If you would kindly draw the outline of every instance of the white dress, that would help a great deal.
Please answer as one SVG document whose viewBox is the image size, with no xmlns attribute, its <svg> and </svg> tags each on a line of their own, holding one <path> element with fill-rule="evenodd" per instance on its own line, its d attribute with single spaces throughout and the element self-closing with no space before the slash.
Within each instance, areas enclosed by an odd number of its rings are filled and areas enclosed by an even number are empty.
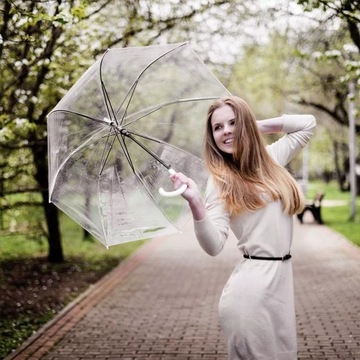
<svg viewBox="0 0 360 360">
<path fill-rule="evenodd" d="M 229 359 L 264 360 L 293 360 L 297 358 L 296 328 L 292 266 L 291 260 L 281 261 L 272 261 L 248 259 L 242 258 L 235 268 L 224 288 L 219 303 L 219 319 L 224 331 L 228 347 Z M 293 228 L 293 217 L 283 212 L 280 201 L 272 202 L 260 210 L 238 216 L 230 217 L 219 200 L 217 188 L 209 181 L 206 199 L 207 214 L 204 220 L 194 222 L 196 235 L 202 248 L 211 255 L 216 255 L 222 250 L 230 227 L 237 239 L 240 252 L 254 256 L 281 257 L 289 253 L 291 248 Z M 267 147 L 270 154 L 280 165 L 286 165 L 301 148 L 305 146 L 312 135 L 316 122 L 312 115 L 284 115 L 283 137 Z"/>
</svg>

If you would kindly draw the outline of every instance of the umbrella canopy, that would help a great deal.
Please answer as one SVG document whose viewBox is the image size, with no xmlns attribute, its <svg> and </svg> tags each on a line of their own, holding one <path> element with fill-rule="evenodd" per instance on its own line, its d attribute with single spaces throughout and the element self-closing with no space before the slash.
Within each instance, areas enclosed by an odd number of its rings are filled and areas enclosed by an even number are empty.
<svg viewBox="0 0 360 360">
<path fill-rule="evenodd" d="M 188 205 L 181 197 L 162 197 L 158 191 L 159 187 L 169 184 L 169 169 L 173 168 L 186 174 L 194 179 L 202 190 L 205 186 L 207 174 L 200 160 L 207 109 L 213 99 L 230 94 L 209 70 L 187 43 L 142 47 L 109 49 L 102 57 L 89 68 L 48 115 L 49 200 L 78 223 L 106 246 L 167 234 L 180 230 L 189 217 Z"/>
</svg>

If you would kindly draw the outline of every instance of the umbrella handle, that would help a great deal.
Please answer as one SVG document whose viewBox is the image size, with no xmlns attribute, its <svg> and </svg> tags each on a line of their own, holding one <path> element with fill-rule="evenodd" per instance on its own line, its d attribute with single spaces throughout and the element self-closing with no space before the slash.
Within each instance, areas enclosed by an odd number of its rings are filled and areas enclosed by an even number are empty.
<svg viewBox="0 0 360 360">
<path fill-rule="evenodd" d="M 174 197 L 180 195 L 187 189 L 187 185 L 185 184 L 183 184 L 180 188 L 174 191 L 169 192 L 163 189 L 164 188 L 159 188 L 159 192 L 162 196 L 167 197 Z M 175 174 L 176 173 L 174 169 L 170 168 L 168 170 L 171 175 Z"/>
</svg>

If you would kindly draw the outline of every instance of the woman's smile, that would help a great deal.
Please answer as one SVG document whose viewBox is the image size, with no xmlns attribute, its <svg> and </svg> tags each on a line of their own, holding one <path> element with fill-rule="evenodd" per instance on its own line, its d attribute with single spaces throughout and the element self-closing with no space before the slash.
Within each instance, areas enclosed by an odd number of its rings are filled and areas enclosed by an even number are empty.
<svg viewBox="0 0 360 360">
<path fill-rule="evenodd" d="M 233 149 L 234 137 L 233 137 L 235 126 L 235 114 L 232 108 L 228 105 L 224 105 L 214 111 L 211 119 L 211 123 L 213 135 L 214 140 L 219 150 L 229 154 L 233 154 Z"/>
</svg>

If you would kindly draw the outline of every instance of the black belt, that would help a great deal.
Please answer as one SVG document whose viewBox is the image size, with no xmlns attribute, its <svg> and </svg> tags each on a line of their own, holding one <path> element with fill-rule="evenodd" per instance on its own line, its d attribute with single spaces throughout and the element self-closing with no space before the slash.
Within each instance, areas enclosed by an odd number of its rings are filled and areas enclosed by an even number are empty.
<svg viewBox="0 0 360 360">
<path fill-rule="evenodd" d="M 289 254 L 286 255 L 282 257 L 268 257 L 256 256 L 252 256 L 247 254 L 243 254 L 244 258 L 248 259 L 261 260 L 278 261 L 284 261 L 290 259 L 292 256 Z"/>
</svg>

